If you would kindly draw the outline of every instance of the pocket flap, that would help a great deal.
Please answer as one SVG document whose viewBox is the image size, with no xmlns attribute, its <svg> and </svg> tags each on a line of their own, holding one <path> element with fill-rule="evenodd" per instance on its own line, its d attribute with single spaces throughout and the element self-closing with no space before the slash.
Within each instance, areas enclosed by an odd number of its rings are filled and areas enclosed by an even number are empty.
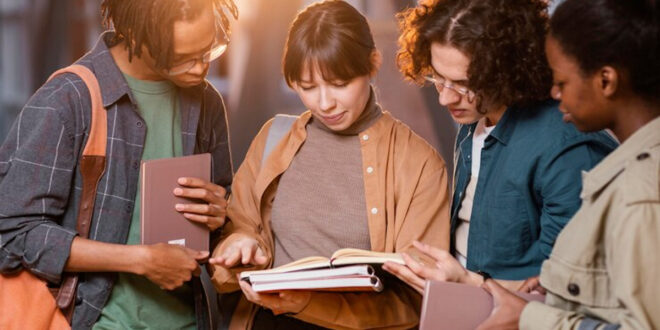
<svg viewBox="0 0 660 330">
<path fill-rule="evenodd" d="M 606 308 L 614 308 L 620 305 L 612 294 L 611 296 L 610 278 L 605 269 L 593 268 L 589 268 L 571 264 L 551 255 L 551 258 L 545 261 L 542 267 L 541 276 L 541 282 L 544 287 L 553 293 L 567 300 L 579 303 L 586 306 Z"/>
</svg>

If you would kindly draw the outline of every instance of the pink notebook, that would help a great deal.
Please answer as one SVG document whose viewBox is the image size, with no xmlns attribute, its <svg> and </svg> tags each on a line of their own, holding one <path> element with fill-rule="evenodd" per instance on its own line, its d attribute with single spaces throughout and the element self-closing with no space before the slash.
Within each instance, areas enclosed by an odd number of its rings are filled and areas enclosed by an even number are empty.
<svg viewBox="0 0 660 330">
<path fill-rule="evenodd" d="M 209 229 L 204 225 L 191 222 L 175 209 L 177 202 L 186 204 L 200 202 L 175 196 L 173 191 L 176 187 L 180 187 L 177 181 L 179 177 L 194 177 L 210 181 L 211 171 L 211 157 L 209 153 L 181 157 L 151 160 L 142 162 L 141 213 L 141 244 L 152 244 L 161 243 L 178 244 L 199 251 L 209 251 Z"/>
<path fill-rule="evenodd" d="M 493 298 L 488 292 L 481 288 L 463 284 L 435 281 L 427 281 L 424 294 L 420 324 L 420 330 L 441 329 L 464 330 L 472 330 L 476 328 L 489 317 L 493 308 Z M 546 299 L 544 295 L 537 294 L 515 293 L 528 301 L 534 300 L 543 302 Z"/>
</svg>

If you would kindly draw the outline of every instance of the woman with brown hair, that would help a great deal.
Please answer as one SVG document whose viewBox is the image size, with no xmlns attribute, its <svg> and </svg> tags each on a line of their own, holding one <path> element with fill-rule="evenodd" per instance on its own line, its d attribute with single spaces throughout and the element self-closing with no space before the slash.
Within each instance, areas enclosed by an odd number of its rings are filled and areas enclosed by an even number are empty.
<svg viewBox="0 0 660 330">
<path fill-rule="evenodd" d="M 256 294 L 246 282 L 237 283 L 238 265 L 255 265 L 251 269 L 276 267 L 309 256 L 330 256 L 335 250 L 348 247 L 383 252 L 401 252 L 409 250 L 416 239 L 445 250 L 449 245 L 449 207 L 445 163 L 433 148 L 378 105 L 370 80 L 377 72 L 380 60 L 367 20 L 358 11 L 344 1 L 326 1 L 310 5 L 298 15 L 290 28 L 283 61 L 284 78 L 309 110 L 298 117 L 279 143 L 267 156 L 263 157 L 267 137 L 274 121 L 267 122 L 252 143 L 245 160 L 236 174 L 228 210 L 229 221 L 223 232 L 223 239 L 213 253 L 214 283 L 220 292 L 234 291 L 240 288 L 251 303 L 239 301 L 230 328 L 285 329 L 326 327 L 335 328 L 412 328 L 418 324 L 421 296 L 400 281 L 386 282 L 382 293 L 337 293 L 293 291 L 276 294 Z"/>
<path fill-rule="evenodd" d="M 426 279 L 453 281 L 479 286 L 488 274 L 512 289 L 524 289 L 523 280 L 539 274 L 541 264 L 550 254 L 557 235 L 580 206 L 579 192 L 581 171 L 590 169 L 615 147 L 616 143 L 603 132 L 584 134 L 562 121 L 556 102 L 548 99 L 553 78 L 544 53 L 545 32 L 548 20 L 546 4 L 543 0 L 439 0 L 427 1 L 400 14 L 402 32 L 398 60 L 400 69 L 408 79 L 419 83 L 428 81 L 434 84 L 439 94 L 439 102 L 460 126 L 455 147 L 455 171 L 451 215 L 451 254 L 419 243 L 418 248 L 437 259 L 437 264 L 424 266 L 408 258 L 407 267 L 387 264 L 386 268 L 421 291 Z"/>
</svg>

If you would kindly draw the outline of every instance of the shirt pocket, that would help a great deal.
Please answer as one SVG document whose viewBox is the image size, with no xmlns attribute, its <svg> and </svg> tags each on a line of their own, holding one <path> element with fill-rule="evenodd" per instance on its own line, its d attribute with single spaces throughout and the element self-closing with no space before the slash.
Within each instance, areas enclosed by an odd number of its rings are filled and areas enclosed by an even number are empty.
<svg viewBox="0 0 660 330">
<path fill-rule="evenodd" d="M 528 213 L 526 209 L 525 202 L 519 195 L 505 195 L 495 197 L 490 201 L 486 218 L 488 219 L 490 231 L 488 239 L 490 247 L 495 258 L 505 257 L 519 259 L 524 255 L 531 245 L 531 232 Z"/>
<path fill-rule="evenodd" d="M 561 297 L 566 300 L 578 303 L 582 305 L 597 308 L 615 308 L 619 306 L 616 297 L 611 293 L 610 278 L 605 269 L 586 267 L 570 263 L 553 256 L 542 265 L 541 278 L 541 284 L 552 293 Z"/>
</svg>

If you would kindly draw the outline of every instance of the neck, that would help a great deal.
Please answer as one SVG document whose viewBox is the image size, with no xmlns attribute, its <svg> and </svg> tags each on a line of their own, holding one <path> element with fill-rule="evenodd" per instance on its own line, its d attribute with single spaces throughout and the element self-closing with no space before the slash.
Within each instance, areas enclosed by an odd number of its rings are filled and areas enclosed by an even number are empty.
<svg viewBox="0 0 660 330">
<path fill-rule="evenodd" d="M 485 121 L 486 126 L 493 126 L 497 124 L 505 112 L 507 108 L 506 104 L 500 106 L 491 108 L 485 113 L 486 123 Z"/>
<path fill-rule="evenodd" d="M 140 80 L 146 80 L 157 81 L 164 80 L 164 78 L 156 72 L 145 62 L 145 58 L 147 58 L 146 50 L 143 50 L 142 55 L 138 57 L 134 55 L 129 62 L 129 54 L 124 42 L 122 42 L 110 48 L 110 52 L 116 64 L 123 73 Z"/>
<path fill-rule="evenodd" d="M 656 105 L 653 105 L 640 99 L 628 99 L 623 102 L 613 105 L 617 109 L 623 109 L 618 112 L 616 117 L 610 128 L 617 138 L 622 143 L 626 140 L 638 130 L 659 116 L 660 116 L 660 107 Z"/>
</svg>

